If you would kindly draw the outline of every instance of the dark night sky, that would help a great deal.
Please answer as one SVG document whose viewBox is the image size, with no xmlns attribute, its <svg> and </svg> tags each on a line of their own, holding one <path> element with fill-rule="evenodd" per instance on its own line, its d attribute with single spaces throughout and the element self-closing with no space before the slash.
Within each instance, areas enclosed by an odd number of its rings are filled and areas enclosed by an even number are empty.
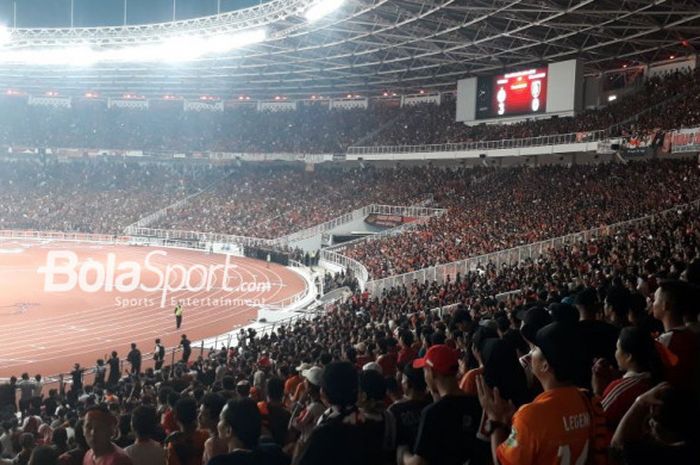
<svg viewBox="0 0 700 465">
<path fill-rule="evenodd" d="M 0 22 L 8 26 L 13 26 L 13 4 L 16 4 L 17 18 L 17 27 L 70 27 L 70 8 L 71 0 L 0 0 Z M 124 12 L 124 0 L 74 0 L 74 26 L 99 26 L 123 24 Z M 168 21 L 172 19 L 173 0 L 128 0 L 127 16 L 129 24 L 139 24 Z M 197 17 L 215 14 L 217 9 L 217 0 L 177 0 L 177 19 Z M 260 0 L 221 0 L 221 11 L 228 11 L 258 4 Z"/>
</svg>

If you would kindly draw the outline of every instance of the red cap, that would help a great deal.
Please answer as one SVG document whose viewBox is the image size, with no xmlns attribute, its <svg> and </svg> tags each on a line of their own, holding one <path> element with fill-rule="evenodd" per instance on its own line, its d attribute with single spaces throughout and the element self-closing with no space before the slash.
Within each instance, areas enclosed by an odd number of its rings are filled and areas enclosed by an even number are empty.
<svg viewBox="0 0 700 465">
<path fill-rule="evenodd" d="M 459 352 L 444 344 L 439 344 L 429 348 L 425 356 L 422 358 L 414 360 L 413 365 L 414 368 L 422 368 L 426 366 L 430 367 L 438 374 L 447 376 L 456 374 L 458 368 Z"/>
<path fill-rule="evenodd" d="M 258 365 L 262 367 L 267 367 L 271 366 L 271 360 L 266 356 L 262 356 L 258 361 Z"/>
</svg>

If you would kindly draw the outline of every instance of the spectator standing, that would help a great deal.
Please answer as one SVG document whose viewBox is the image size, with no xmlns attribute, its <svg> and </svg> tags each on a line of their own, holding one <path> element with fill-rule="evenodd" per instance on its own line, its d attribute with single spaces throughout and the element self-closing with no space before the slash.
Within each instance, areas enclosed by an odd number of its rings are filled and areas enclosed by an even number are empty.
<svg viewBox="0 0 700 465">
<path fill-rule="evenodd" d="M 154 367 L 155 371 L 161 370 L 163 366 L 165 357 L 165 347 L 161 343 L 161 341 L 158 337 L 155 341 L 155 345 L 153 357 L 154 361 Z"/>
<path fill-rule="evenodd" d="M 84 428 L 86 442 L 90 448 L 86 453 L 83 460 L 83 465 L 107 464 L 112 465 L 133 465 L 133 462 L 125 452 L 111 441 L 117 425 L 117 419 L 104 407 L 92 407 L 86 412 Z"/>
<path fill-rule="evenodd" d="M 181 335 L 180 347 L 182 347 L 182 362 L 187 365 L 189 361 L 191 354 L 191 342 L 185 334 Z"/>
<path fill-rule="evenodd" d="M 131 459 L 134 465 L 165 465 L 165 453 L 163 447 L 157 442 L 153 440 L 158 424 L 156 413 L 155 409 L 149 406 L 139 406 L 132 412 L 131 419 L 131 428 L 135 436 L 135 442 L 131 445 L 125 448 L 125 452 Z"/>
<path fill-rule="evenodd" d="M 205 443 L 209 437 L 208 432 L 197 429 L 197 404 L 195 400 L 191 398 L 182 398 L 175 403 L 174 415 L 178 425 L 178 431 L 170 434 L 166 441 L 167 446 L 166 451 L 166 461 L 167 465 L 201 465 L 204 453 Z"/>
<path fill-rule="evenodd" d="M 398 451 L 400 463 L 407 465 L 460 465 L 474 458 L 476 435 L 482 411 L 477 398 L 465 394 L 459 387 L 457 378 L 459 353 L 445 344 L 438 344 L 430 347 L 423 358 L 413 361 L 413 368 L 423 368 L 425 380 L 435 402 L 424 409 L 422 413 L 415 444 L 412 451 L 402 449 Z"/>
<path fill-rule="evenodd" d="M 34 391 L 36 386 L 34 381 L 30 380 L 28 373 L 23 373 L 20 380 L 17 384 L 17 386 L 20 390 L 20 394 L 19 407 L 22 418 L 24 418 L 30 406 L 31 401 L 34 395 Z"/>
<path fill-rule="evenodd" d="M 118 353 L 115 351 L 113 351 L 110 358 L 108 360 L 109 370 L 110 368 L 107 384 L 109 386 L 115 386 L 118 382 L 121 377 L 120 361 L 118 357 Z"/>
<path fill-rule="evenodd" d="M 427 387 L 422 369 L 413 368 L 412 363 L 406 363 L 403 367 L 401 384 L 404 394 L 404 398 L 393 403 L 388 410 L 392 415 L 396 423 L 396 443 L 397 447 L 412 447 L 415 443 L 421 418 L 421 414 L 424 408 L 431 404 L 431 400 L 427 392 Z"/>
<path fill-rule="evenodd" d="M 209 436 L 204 445 L 203 463 L 206 464 L 214 457 L 228 453 L 228 447 L 226 441 L 219 436 L 218 427 L 219 416 L 227 401 L 222 396 L 217 393 L 208 393 L 202 399 L 198 416 L 199 428 L 209 432 Z"/>
<path fill-rule="evenodd" d="M 599 402 L 590 398 L 587 394 L 576 387 L 574 381 L 580 374 L 580 338 L 574 326 L 563 323 L 552 323 L 536 332 L 532 354 L 532 371 L 545 390 L 531 402 L 520 407 L 516 413 L 514 404 L 503 399 L 497 389 L 491 389 L 480 376 L 477 383 L 480 400 L 488 418 L 487 430 L 490 435 L 494 463 L 525 465 L 551 464 L 560 463 L 560 457 L 568 457 L 571 463 L 605 463 L 607 443 L 604 414 Z"/>
<path fill-rule="evenodd" d="M 127 356 L 127 360 L 131 366 L 131 374 L 140 374 L 141 370 L 142 360 L 142 356 L 141 352 L 137 347 L 135 343 L 131 343 L 131 349 Z"/>
</svg>

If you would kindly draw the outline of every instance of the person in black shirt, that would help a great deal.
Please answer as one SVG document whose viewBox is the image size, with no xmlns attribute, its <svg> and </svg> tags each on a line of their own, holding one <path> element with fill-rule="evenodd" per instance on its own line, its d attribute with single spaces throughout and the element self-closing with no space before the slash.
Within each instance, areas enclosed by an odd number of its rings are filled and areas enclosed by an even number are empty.
<svg viewBox="0 0 700 465">
<path fill-rule="evenodd" d="M 183 350 L 182 355 L 182 362 L 186 364 L 188 363 L 190 355 L 191 355 L 191 342 L 184 333 L 181 337 L 180 347 L 181 346 Z"/>
<path fill-rule="evenodd" d="M 135 342 L 131 344 L 131 349 L 127 356 L 127 359 L 131 365 L 131 374 L 139 374 L 141 371 L 142 356 L 140 351 L 141 350 L 137 349 Z"/>
<path fill-rule="evenodd" d="M 71 390 L 77 393 L 79 391 L 83 388 L 83 374 L 85 370 L 81 368 L 79 364 L 75 363 L 74 370 L 70 373 L 72 378 L 72 385 Z"/>
<path fill-rule="evenodd" d="M 482 412 L 478 399 L 473 396 L 468 396 L 459 389 L 457 377 L 459 353 L 446 345 L 433 345 L 423 358 L 414 361 L 413 366 L 417 368 L 423 368 L 427 385 L 436 401 L 423 410 L 419 426 L 417 438 L 412 453 L 404 447 L 398 451 L 400 463 L 407 465 L 461 465 L 468 462 L 473 463 L 476 445 L 476 435 Z"/>
<path fill-rule="evenodd" d="M 602 358 L 612 365 L 616 363 L 615 356 L 615 352 L 617 341 L 619 334 L 619 329 L 609 323 L 597 319 L 599 303 L 595 289 L 588 288 L 576 295 L 575 304 L 579 312 L 579 318 L 578 327 L 585 356 L 584 364 L 586 368 L 586 373 L 582 375 L 583 379 L 590 380 L 591 376 L 591 368 L 595 359 Z M 585 386 L 580 386 L 590 388 L 590 382 Z"/>
<path fill-rule="evenodd" d="M 165 347 L 161 344 L 161 340 L 159 338 L 155 340 L 155 348 L 153 357 L 155 364 L 154 368 L 156 371 L 161 370 L 164 363 L 165 355 Z"/>
<path fill-rule="evenodd" d="M 321 416 L 318 425 L 311 434 L 305 448 L 299 454 L 297 464 L 302 465 L 356 465 L 360 464 L 375 465 L 370 459 L 372 451 L 368 450 L 367 435 L 361 425 L 362 419 L 356 404 L 358 397 L 358 376 L 354 366 L 348 362 L 333 362 L 325 367 L 322 376 L 321 387 L 322 397 L 325 403 L 331 407 Z"/>
<path fill-rule="evenodd" d="M 3 418 L 8 418 L 12 416 L 16 410 L 16 388 L 17 378 L 13 375 L 8 383 L 0 384 L 0 416 Z"/>
<path fill-rule="evenodd" d="M 120 369 L 120 361 L 117 352 L 114 350 L 111 354 L 111 358 L 108 359 L 108 363 L 110 370 L 107 382 L 108 386 L 115 386 L 118 382 L 121 376 Z"/>
<path fill-rule="evenodd" d="M 219 437 L 227 441 L 229 453 L 224 455 L 219 455 L 209 460 L 208 465 L 288 465 L 290 461 L 277 446 L 268 444 L 262 446 L 258 445 L 261 433 L 262 421 L 258 408 L 253 400 L 245 398 L 228 402 L 221 412 L 218 426 Z"/>
<path fill-rule="evenodd" d="M 412 447 L 415 443 L 418 431 L 422 410 L 426 407 L 431 404 L 432 400 L 427 393 L 427 387 L 422 369 L 416 369 L 410 364 L 406 364 L 403 369 L 402 380 L 402 386 L 404 394 L 404 398 L 392 404 L 388 410 L 392 415 L 396 422 L 396 445 Z"/>
</svg>

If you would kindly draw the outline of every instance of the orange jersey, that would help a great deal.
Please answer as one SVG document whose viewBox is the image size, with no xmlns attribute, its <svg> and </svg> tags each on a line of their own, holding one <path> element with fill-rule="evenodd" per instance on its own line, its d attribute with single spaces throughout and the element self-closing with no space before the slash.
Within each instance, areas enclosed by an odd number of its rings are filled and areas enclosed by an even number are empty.
<svg viewBox="0 0 700 465">
<path fill-rule="evenodd" d="M 575 387 L 565 387 L 546 391 L 538 396 L 532 403 L 524 405 L 514 414 L 511 433 L 508 439 L 498 446 L 497 454 L 500 465 L 582 465 L 590 463 L 589 459 L 601 446 L 601 441 L 606 439 L 597 437 L 600 433 L 599 425 L 604 419 L 600 408 L 595 409 L 585 394 Z"/>
</svg>

